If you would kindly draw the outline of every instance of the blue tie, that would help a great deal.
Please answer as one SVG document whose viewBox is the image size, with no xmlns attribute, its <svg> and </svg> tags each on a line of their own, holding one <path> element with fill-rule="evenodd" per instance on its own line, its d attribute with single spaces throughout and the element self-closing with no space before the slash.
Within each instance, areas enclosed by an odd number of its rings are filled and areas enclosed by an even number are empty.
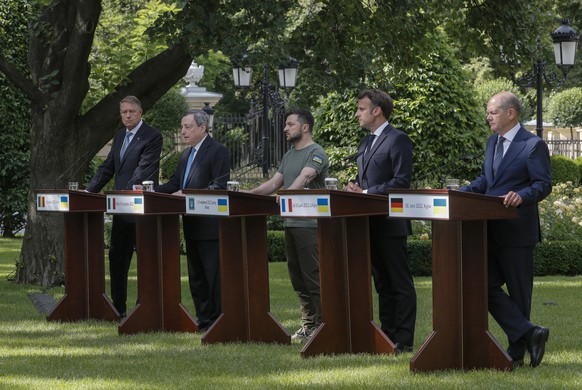
<svg viewBox="0 0 582 390">
<path fill-rule="evenodd" d="M 133 134 L 132 132 L 127 131 L 123 142 L 122 147 L 120 151 L 120 159 L 123 159 L 123 157 L 127 148 L 131 141 Z"/>
<path fill-rule="evenodd" d="M 197 151 L 195 148 L 192 148 L 191 152 L 189 156 L 185 172 L 183 180 L 183 184 L 182 188 L 186 188 L 186 185 L 188 181 L 188 177 L 191 167 L 192 163 Z"/>
<path fill-rule="evenodd" d="M 495 176 L 498 168 L 503 157 L 504 152 L 504 148 L 503 144 L 505 140 L 505 138 L 501 136 L 500 136 L 497 143 L 492 167 L 493 169 L 493 175 Z"/>
</svg>

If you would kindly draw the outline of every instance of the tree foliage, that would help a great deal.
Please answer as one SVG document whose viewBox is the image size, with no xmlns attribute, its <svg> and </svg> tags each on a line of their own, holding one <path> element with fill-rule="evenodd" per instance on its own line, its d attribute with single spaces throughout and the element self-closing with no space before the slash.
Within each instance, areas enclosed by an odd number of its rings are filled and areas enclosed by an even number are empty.
<svg viewBox="0 0 582 390">
<path fill-rule="evenodd" d="M 578 87 L 574 87 L 557 93 L 550 99 L 548 110 L 548 115 L 551 121 L 556 125 L 560 126 L 575 127 L 582 126 L 582 88 Z"/>
<path fill-rule="evenodd" d="M 0 234 L 5 237 L 9 237 L 24 226 L 27 208 L 27 187 L 29 168 L 29 144 L 30 114 L 29 105 L 25 95 L 19 91 L 0 73 L 0 138 L 0 143 L 2 147 L 0 154 Z M 20 69 L 26 69 L 26 23 L 32 10 L 26 3 L 13 1 L 0 3 L 0 40 L 6 47 L 6 55 L 13 59 L 14 65 Z"/>
</svg>

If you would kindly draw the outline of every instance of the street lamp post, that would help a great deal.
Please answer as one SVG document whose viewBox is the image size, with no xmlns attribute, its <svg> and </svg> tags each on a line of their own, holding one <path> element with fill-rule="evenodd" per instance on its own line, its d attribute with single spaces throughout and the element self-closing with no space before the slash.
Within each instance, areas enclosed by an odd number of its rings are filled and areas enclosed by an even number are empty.
<svg viewBox="0 0 582 390">
<path fill-rule="evenodd" d="M 523 77 L 516 78 L 514 73 L 512 73 L 512 79 L 515 84 L 522 87 L 536 87 L 536 135 L 543 139 L 543 92 L 543 87 L 542 82 L 544 79 L 549 86 L 555 87 L 560 85 L 565 82 L 569 70 L 574 65 L 577 45 L 579 38 L 579 33 L 568 25 L 569 20 L 563 19 L 560 27 L 551 34 L 554 46 L 554 50 L 556 65 L 562 70 L 563 76 L 560 80 L 554 72 L 546 73 L 545 69 L 546 63 L 543 58 L 541 47 L 541 40 L 539 36 L 537 38 L 537 52 L 538 56 L 537 61 L 534 65 L 532 73 L 526 73 Z"/>
<path fill-rule="evenodd" d="M 261 140 L 262 150 L 262 172 L 264 177 L 267 178 L 270 164 L 270 149 L 269 145 L 270 135 L 269 107 L 276 109 L 282 108 L 286 102 L 277 91 L 274 85 L 271 84 L 268 77 L 269 66 L 264 63 L 263 70 L 263 76 L 260 87 L 262 107 L 260 107 L 262 114 L 262 136 Z M 291 90 L 295 87 L 298 67 L 298 61 L 290 57 L 286 65 L 279 68 L 279 85 L 284 88 Z M 233 66 L 233 79 L 236 87 L 248 88 L 250 86 L 252 77 L 252 68 L 248 66 L 242 67 L 237 67 Z"/>
</svg>

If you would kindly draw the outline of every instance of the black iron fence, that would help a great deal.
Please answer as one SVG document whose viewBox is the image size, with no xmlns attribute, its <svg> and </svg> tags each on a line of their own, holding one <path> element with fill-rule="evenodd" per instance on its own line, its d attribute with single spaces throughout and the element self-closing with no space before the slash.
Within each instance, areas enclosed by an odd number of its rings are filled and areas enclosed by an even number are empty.
<svg viewBox="0 0 582 390">
<path fill-rule="evenodd" d="M 247 181 L 249 186 L 264 180 L 262 167 L 265 156 L 263 149 L 263 137 L 268 137 L 269 157 L 269 177 L 276 172 L 284 154 L 290 149 L 283 132 L 284 124 L 284 109 L 270 109 L 269 114 L 269 121 L 268 128 L 264 132 L 262 126 L 262 111 L 252 111 L 246 115 L 236 115 L 215 117 L 213 125 L 212 136 L 227 147 L 230 153 L 231 178 L 235 178 L 242 183 L 244 188 Z"/>
</svg>

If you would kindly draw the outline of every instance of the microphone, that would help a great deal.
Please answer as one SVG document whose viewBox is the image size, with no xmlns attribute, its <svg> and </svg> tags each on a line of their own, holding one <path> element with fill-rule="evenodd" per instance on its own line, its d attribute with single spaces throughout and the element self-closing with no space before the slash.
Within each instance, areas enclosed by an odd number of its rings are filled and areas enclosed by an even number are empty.
<svg viewBox="0 0 582 390">
<path fill-rule="evenodd" d="M 255 157 L 252 161 L 241 167 L 237 168 L 232 171 L 218 177 L 212 180 L 208 184 L 207 189 L 211 189 L 210 187 L 217 182 L 232 174 L 234 174 L 244 170 L 244 171 L 238 174 L 230 180 L 236 180 L 238 179 L 251 170 L 257 165 L 262 162 L 263 153 L 263 149 L 261 145 L 258 145 L 255 151 Z"/>
<path fill-rule="evenodd" d="M 481 152 L 477 152 L 466 154 L 468 155 L 461 156 L 460 161 L 463 162 L 470 162 L 481 156 L 486 152 L 482 151 Z M 441 188 L 445 188 L 445 186 L 446 178 L 463 167 L 463 165 L 458 165 L 460 166 L 455 167 L 451 170 L 445 173 L 441 178 L 440 182 Z"/>
<path fill-rule="evenodd" d="M 415 180 L 411 188 L 418 188 L 418 184 L 429 177 L 434 175 L 439 172 L 453 165 L 457 165 L 453 169 L 448 171 L 442 176 L 440 181 L 441 187 L 444 182 L 444 179 L 451 174 L 462 168 L 462 165 L 458 166 L 457 164 L 460 162 L 469 162 L 481 156 L 486 152 L 480 151 L 478 152 L 473 152 L 467 153 L 443 165 L 439 166 L 426 174 Z"/>
<path fill-rule="evenodd" d="M 351 162 L 357 160 L 363 153 L 364 155 L 365 150 L 364 148 L 364 150 L 351 154 L 344 158 L 344 161 Z"/>
<path fill-rule="evenodd" d="M 86 162 L 89 156 L 89 151 L 86 151 L 86 152 L 75 160 L 63 173 L 59 176 L 55 180 L 52 185 L 52 188 L 55 189 L 58 182 L 67 174 L 83 159 L 83 163 L 79 165 L 79 166 L 72 175 L 68 177 L 73 177 L 77 174 L 79 170 Z"/>
<path fill-rule="evenodd" d="M 173 150 L 171 150 L 165 154 L 157 159 L 155 160 L 146 167 L 142 172 L 146 172 L 153 166 L 158 163 L 165 158 L 168 157 L 168 159 L 161 163 L 159 167 L 150 173 L 142 182 L 145 181 L 149 180 L 170 158 L 169 155 L 173 155 L 177 152 Z M 130 183 L 139 176 L 137 175 L 139 174 L 134 174 L 130 180 L 127 182 Z"/>
<path fill-rule="evenodd" d="M 262 155 L 261 158 L 257 158 L 249 163 L 230 172 L 226 174 L 220 176 L 210 181 L 206 189 L 211 189 L 210 187 L 217 182 L 232 174 L 239 173 L 231 179 L 235 181 L 256 167 L 262 160 Z"/>
</svg>

